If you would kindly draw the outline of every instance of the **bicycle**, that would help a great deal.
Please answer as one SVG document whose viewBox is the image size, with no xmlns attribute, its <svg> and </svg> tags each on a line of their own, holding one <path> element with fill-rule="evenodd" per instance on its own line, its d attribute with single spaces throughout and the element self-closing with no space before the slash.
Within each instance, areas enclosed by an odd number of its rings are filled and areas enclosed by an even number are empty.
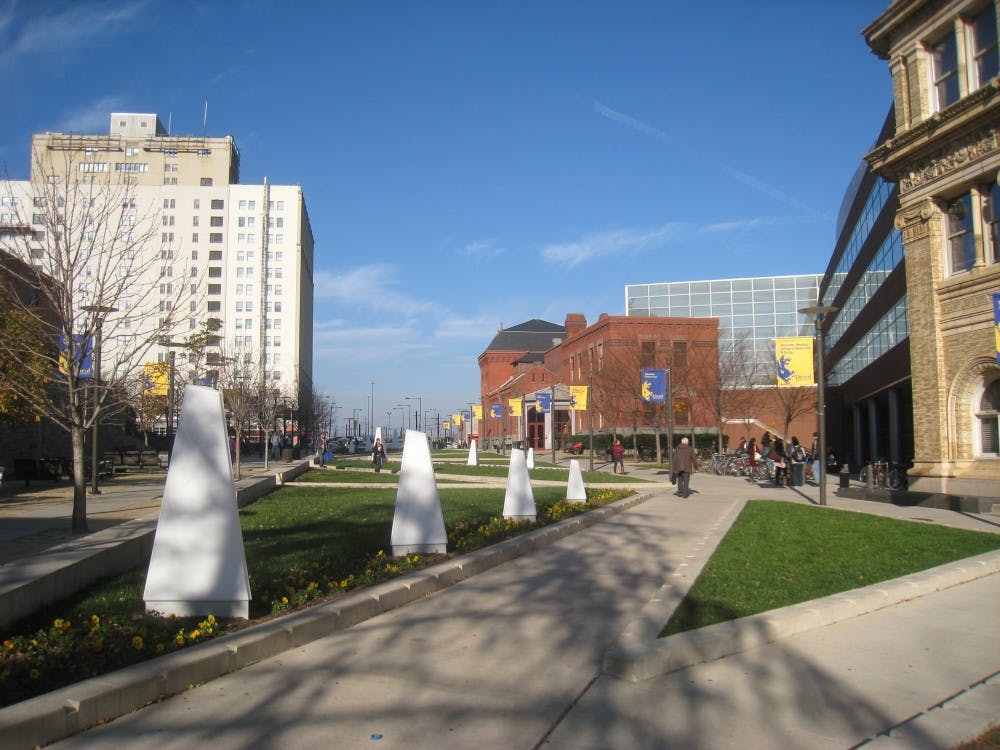
<svg viewBox="0 0 1000 750">
<path fill-rule="evenodd" d="M 860 475 L 860 480 L 866 484 L 871 483 L 874 487 L 898 490 L 904 489 L 907 483 L 906 467 L 898 464 L 892 464 L 884 459 L 878 459 L 861 468 Z"/>
</svg>

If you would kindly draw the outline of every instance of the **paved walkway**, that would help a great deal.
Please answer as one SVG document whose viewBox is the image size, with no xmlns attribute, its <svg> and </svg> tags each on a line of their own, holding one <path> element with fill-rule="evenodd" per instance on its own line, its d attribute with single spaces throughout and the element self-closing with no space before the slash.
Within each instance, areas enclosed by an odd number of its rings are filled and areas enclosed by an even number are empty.
<svg viewBox="0 0 1000 750">
<path fill-rule="evenodd" d="M 851 748 L 856 747 L 947 748 L 1000 718 L 1000 575 L 992 575 L 706 663 L 634 684 L 602 672 L 605 656 L 669 581 L 680 596 L 692 582 L 747 497 L 772 497 L 815 504 L 817 488 L 766 488 L 733 478 L 695 475 L 691 499 L 680 500 L 665 486 L 645 503 L 421 599 L 185 692 L 55 745 L 61 748 L 186 748 L 209 742 L 214 750 L 242 748 L 645 748 Z M 837 498 L 831 489 L 827 499 L 832 507 L 1000 533 L 1000 518 Z M 630 466 L 634 474 L 662 480 L 663 475 Z M 957 695 L 946 708 L 930 709 Z M 896 727 L 892 739 L 877 737 Z"/>
</svg>

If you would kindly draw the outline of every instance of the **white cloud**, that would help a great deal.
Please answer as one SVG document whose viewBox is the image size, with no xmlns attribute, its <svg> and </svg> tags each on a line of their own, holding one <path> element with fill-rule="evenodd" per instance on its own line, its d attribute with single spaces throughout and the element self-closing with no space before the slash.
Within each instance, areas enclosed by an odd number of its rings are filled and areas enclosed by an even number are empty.
<svg viewBox="0 0 1000 750">
<path fill-rule="evenodd" d="M 19 27 L 13 13 L 5 14 L 0 20 L 0 33 L 3 50 L 0 54 L 0 69 L 8 69 L 24 58 L 31 56 L 55 56 L 94 45 L 111 35 L 134 24 L 148 4 L 148 0 L 138 0 L 130 3 L 103 2 L 79 2 L 71 3 L 55 12 L 38 14 L 37 9 L 50 7 L 43 4 L 30 2 L 30 15 Z"/>
<path fill-rule="evenodd" d="M 102 133 L 107 132 L 109 125 L 110 113 L 123 110 L 123 98 L 115 96 L 106 96 L 88 105 L 69 112 L 54 128 L 57 132 L 65 132 Z"/>
<path fill-rule="evenodd" d="M 707 153 L 693 149 L 674 136 L 626 114 L 614 110 L 595 99 L 593 103 L 594 110 L 601 116 L 641 133 L 672 144 L 694 157 L 713 167 L 733 180 L 753 190 L 791 207 L 817 217 L 822 214 L 790 195 L 749 174 L 736 169 Z"/>
<path fill-rule="evenodd" d="M 472 318 L 453 313 L 453 314 L 437 319 L 434 337 L 438 339 L 470 339 L 482 342 L 489 341 L 499 328 L 500 322 L 496 320 L 488 320 L 482 317 Z"/>
<path fill-rule="evenodd" d="M 434 302 L 418 299 L 398 290 L 400 285 L 397 281 L 398 269 L 387 264 L 373 264 L 347 270 L 342 273 L 318 271 L 315 277 L 314 295 L 318 299 L 330 299 L 338 303 L 357 305 L 369 311 L 393 312 L 409 316 L 437 312 L 439 307 Z"/>
<path fill-rule="evenodd" d="M 547 245 L 541 249 L 540 254 L 546 261 L 571 268 L 588 260 L 626 255 L 633 255 L 654 248 L 661 247 L 684 232 L 687 225 L 680 222 L 672 222 L 654 229 L 645 230 L 622 229 L 591 235 L 575 242 Z"/>
<path fill-rule="evenodd" d="M 485 261 L 490 260 L 508 252 L 505 248 L 498 246 L 496 239 L 491 238 L 472 242 L 465 245 L 459 252 L 462 255 L 477 261 Z"/>
</svg>

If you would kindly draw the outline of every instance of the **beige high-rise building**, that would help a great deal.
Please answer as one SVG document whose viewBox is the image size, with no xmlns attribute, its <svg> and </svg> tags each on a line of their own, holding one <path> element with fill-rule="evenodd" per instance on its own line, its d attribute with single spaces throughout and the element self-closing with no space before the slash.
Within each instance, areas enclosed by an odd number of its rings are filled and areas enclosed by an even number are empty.
<svg viewBox="0 0 1000 750">
<path fill-rule="evenodd" d="M 998 8 L 996 0 L 896 0 L 862 32 L 872 50 L 888 61 L 893 80 L 895 132 L 866 157 L 875 173 L 899 185 L 899 207 L 895 220 L 904 244 L 914 421 L 914 466 L 910 472 L 912 490 L 1000 498 L 1000 379 L 998 327 L 1000 280 L 1000 93 L 998 45 Z"/>
<path fill-rule="evenodd" d="M 251 355 L 263 383 L 307 409 L 312 388 L 313 236 L 301 186 L 239 184 L 240 154 L 232 137 L 171 136 L 155 114 L 113 113 L 108 134 L 43 133 L 32 136 L 32 181 L 9 183 L 2 192 L 10 203 L 18 195 L 19 221 L 11 211 L 8 232 L 44 232 L 44 218 L 37 207 L 46 181 L 89 185 L 96 200 L 78 188 L 64 192 L 88 211 L 101 215 L 101 195 L 128 195 L 114 215 L 115 226 L 134 231 L 144 241 L 135 249 L 147 261 L 136 265 L 147 277 L 125 285 L 104 330 L 104 348 L 113 363 L 115 346 L 126 350 L 141 329 L 166 322 L 170 340 L 179 341 L 202 329 L 207 321 L 221 322 L 218 343 L 209 347 L 203 360 L 190 364 L 175 350 L 174 361 L 182 383 L 207 376 L 223 356 Z M 73 291 L 81 307 L 98 298 L 87 268 Z M 156 346 L 148 354 L 149 361 L 169 361 L 171 347 Z M 79 221 L 82 234 L 87 235 L 86 216 Z M 90 264 L 102 262 L 96 254 Z"/>
</svg>

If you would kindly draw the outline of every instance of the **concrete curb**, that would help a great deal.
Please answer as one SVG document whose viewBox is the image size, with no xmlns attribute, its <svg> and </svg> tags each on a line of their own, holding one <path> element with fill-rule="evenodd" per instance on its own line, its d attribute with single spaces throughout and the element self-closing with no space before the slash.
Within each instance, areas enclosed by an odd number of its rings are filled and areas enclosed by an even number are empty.
<svg viewBox="0 0 1000 750">
<path fill-rule="evenodd" d="M 628 631 L 605 653 L 603 672 L 631 682 L 637 682 L 755 648 L 792 635 L 868 613 L 947 588 L 1000 572 L 1000 551 L 994 551 L 866 587 L 662 638 L 649 638 L 651 627 Z M 656 617 L 660 628 L 669 620 L 659 612 Z"/>
<path fill-rule="evenodd" d="M 0 709 L 0 732 L 5 750 L 30 749 L 63 739 L 91 727 L 139 709 L 143 706 L 356 624 L 440 590 L 596 524 L 650 499 L 653 492 L 628 498 L 392 580 L 343 596 L 329 603 L 294 612 L 199 645 L 88 680 Z"/>
<path fill-rule="evenodd" d="M 157 523 L 158 512 L 145 517 L 131 520 L 52 548 L 40 554 L 3 564 L 0 576 L 0 628 L 32 614 L 47 605 L 72 595 L 99 579 L 113 576 L 149 562 Z M 252 503 L 308 470 L 308 461 L 281 470 L 241 480 L 237 489 L 237 506 L 242 507 Z"/>
</svg>

